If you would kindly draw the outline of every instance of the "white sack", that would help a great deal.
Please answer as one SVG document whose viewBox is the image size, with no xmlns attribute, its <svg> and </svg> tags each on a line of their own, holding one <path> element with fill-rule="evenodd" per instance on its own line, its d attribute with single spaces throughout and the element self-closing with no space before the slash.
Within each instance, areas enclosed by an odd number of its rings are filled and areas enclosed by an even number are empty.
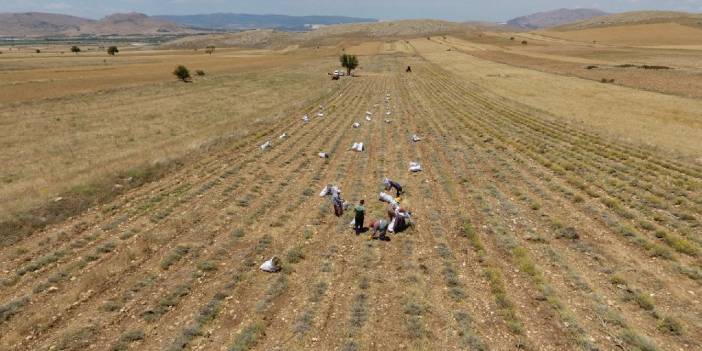
<svg viewBox="0 0 702 351">
<path fill-rule="evenodd" d="M 414 142 L 418 142 L 422 140 L 422 139 L 415 134 L 412 137 L 412 141 Z"/>
<path fill-rule="evenodd" d="M 321 197 L 327 196 L 328 195 L 330 190 L 329 186 L 325 186 L 322 190 L 319 195 Z"/>
<path fill-rule="evenodd" d="M 271 147 L 271 145 L 272 145 L 270 141 L 267 141 L 267 142 L 261 145 L 261 149 L 264 150 L 265 150 Z"/>
<path fill-rule="evenodd" d="M 286 133 L 284 133 L 280 135 L 279 138 L 280 139 L 284 139 L 288 137 L 288 134 Z"/>
<path fill-rule="evenodd" d="M 390 195 L 386 193 L 382 192 L 379 195 L 379 200 L 390 204 L 394 207 L 398 205 L 397 201 Z"/>
<path fill-rule="evenodd" d="M 371 117 L 367 116 L 364 118 L 368 121 L 371 121 L 372 120 Z"/>
<path fill-rule="evenodd" d="M 335 194 L 336 193 L 340 193 L 341 191 L 339 187 L 337 186 L 325 186 L 320 193 L 319 196 L 322 197 Z"/>
<path fill-rule="evenodd" d="M 362 143 L 354 143 L 351 149 L 355 151 L 360 152 L 364 151 L 364 144 Z"/>
<path fill-rule="evenodd" d="M 391 233 L 393 233 L 395 232 L 396 218 L 393 218 L 391 222 L 388 227 L 388 231 Z"/>
<path fill-rule="evenodd" d="M 329 155 L 327 153 L 321 152 L 318 154 L 320 158 L 329 158 Z"/>
<path fill-rule="evenodd" d="M 409 172 L 418 172 L 422 171 L 422 168 L 420 164 L 416 162 L 410 162 Z"/>
<path fill-rule="evenodd" d="M 278 261 L 277 257 L 272 257 L 272 258 L 264 262 L 260 267 L 261 271 L 273 273 L 278 272 L 281 270 L 281 266 L 277 265 L 275 261 Z"/>
<path fill-rule="evenodd" d="M 355 128 L 359 128 L 361 127 L 360 123 L 356 122 L 352 125 L 354 129 Z"/>
</svg>

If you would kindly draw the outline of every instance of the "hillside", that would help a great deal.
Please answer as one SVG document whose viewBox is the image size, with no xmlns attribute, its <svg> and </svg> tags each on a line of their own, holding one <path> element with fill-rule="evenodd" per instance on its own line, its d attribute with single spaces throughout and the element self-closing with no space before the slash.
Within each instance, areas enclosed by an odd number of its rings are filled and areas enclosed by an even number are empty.
<svg viewBox="0 0 702 351">
<path fill-rule="evenodd" d="M 595 9 L 560 9 L 546 12 L 541 12 L 513 19 L 507 22 L 509 26 L 525 29 L 534 29 L 545 28 L 563 25 L 594 18 L 607 15 L 609 13 Z"/>
<path fill-rule="evenodd" d="M 208 46 L 214 46 L 219 48 L 228 47 L 263 48 L 270 48 L 279 49 L 300 41 L 300 35 L 296 33 L 283 32 L 269 29 L 267 30 L 253 30 L 234 33 L 189 36 L 166 43 L 162 48 L 171 49 L 193 49 L 204 48 Z"/>
<path fill-rule="evenodd" d="M 697 14 L 677 12 L 647 11 L 645 12 L 630 12 L 595 18 L 563 26 L 548 29 L 541 32 L 545 35 L 562 39 L 591 43 L 595 42 L 607 44 L 642 46 L 693 46 L 702 45 L 702 14 Z"/>
<path fill-rule="evenodd" d="M 201 48 L 211 45 L 219 47 L 277 48 L 282 48 L 292 45 L 307 46 L 325 44 L 331 45 L 351 38 L 374 39 L 380 40 L 385 39 L 412 38 L 428 36 L 442 35 L 472 31 L 480 27 L 474 24 L 462 24 L 451 22 L 435 20 L 404 20 L 387 22 L 347 24 L 322 27 L 316 30 L 302 33 L 292 33 L 273 30 L 257 30 L 234 33 L 187 37 L 166 44 L 165 48 L 186 48 L 190 49 Z"/>
<path fill-rule="evenodd" d="M 702 29 L 676 23 L 649 23 L 647 24 L 635 24 L 601 27 L 594 27 L 585 29 L 564 31 L 565 30 L 552 30 L 543 32 L 545 35 L 562 39 L 589 43 L 593 41 L 605 44 L 644 46 L 695 46 L 702 45 Z"/>
<path fill-rule="evenodd" d="M 57 14 L 41 13 L 9 13 L 0 15 L 0 36 L 19 37 L 62 36 L 95 35 L 139 35 L 180 34 L 195 33 L 196 31 L 165 20 L 153 18 L 143 14 L 135 13 L 113 14 L 97 21 L 78 17 Z"/>
<path fill-rule="evenodd" d="M 46 13 L 30 12 L 26 13 L 0 13 L 0 36 L 33 36 L 52 35 L 60 33 L 69 34 L 80 34 L 81 30 L 81 26 L 95 22 L 91 20 L 67 15 Z"/>
<path fill-rule="evenodd" d="M 383 38 L 410 37 L 436 35 L 458 32 L 466 30 L 468 26 L 452 22 L 437 20 L 402 20 L 396 21 L 373 23 L 350 24 L 324 27 L 306 34 L 308 38 L 315 38 L 333 36 L 361 35 L 373 38 Z"/>
<path fill-rule="evenodd" d="M 377 19 L 365 18 L 360 18 L 337 16 L 297 16 L 275 15 L 264 15 L 221 13 L 214 14 L 174 16 L 170 15 L 154 16 L 155 18 L 164 20 L 190 27 L 226 30 L 243 30 L 264 28 L 296 31 L 301 30 L 307 30 L 319 25 L 329 25 L 364 22 L 377 22 Z"/>
<path fill-rule="evenodd" d="M 143 14 L 137 13 L 126 13 L 122 14 L 114 14 L 106 17 L 96 22 L 87 23 L 81 27 L 82 32 L 97 35 L 135 35 L 133 34 L 147 35 L 183 33 L 191 33 L 195 31 L 165 20 L 153 18 Z"/>
<path fill-rule="evenodd" d="M 616 26 L 649 24 L 664 23 L 674 23 L 689 26 L 702 28 L 702 14 L 682 12 L 664 11 L 637 11 L 633 12 L 629 12 L 609 15 L 607 16 L 589 19 L 567 25 L 561 26 L 555 29 L 564 31 Z"/>
</svg>

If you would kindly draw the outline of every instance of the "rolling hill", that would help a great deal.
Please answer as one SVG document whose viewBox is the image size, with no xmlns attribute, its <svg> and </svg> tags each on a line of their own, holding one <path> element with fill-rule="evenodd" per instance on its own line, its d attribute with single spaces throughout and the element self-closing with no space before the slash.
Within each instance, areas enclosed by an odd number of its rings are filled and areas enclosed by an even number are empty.
<svg viewBox="0 0 702 351">
<path fill-rule="evenodd" d="M 110 15 L 99 20 L 94 20 L 66 15 L 45 13 L 29 12 L 31 13 L 12 13 L 0 14 L 0 36 L 13 37 L 69 36 L 90 35 L 94 36 L 111 35 L 147 35 L 170 34 L 184 34 L 197 32 L 196 31 L 162 19 L 156 19 L 140 13 L 127 13 Z"/>
<path fill-rule="evenodd" d="M 174 16 L 169 15 L 155 16 L 155 18 L 164 20 L 190 27 L 225 30 L 239 30 L 258 29 L 263 28 L 295 31 L 302 30 L 308 30 L 316 26 L 366 22 L 377 22 L 377 19 L 336 16 L 297 16 L 275 15 L 264 15 L 221 13 L 214 14 Z"/>
<path fill-rule="evenodd" d="M 552 11 L 542 12 L 516 18 L 507 22 L 509 26 L 525 29 L 538 29 L 558 26 L 580 21 L 603 16 L 608 15 L 606 12 L 595 9 L 560 9 Z"/>
<path fill-rule="evenodd" d="M 660 23 L 673 23 L 695 27 L 702 28 L 702 14 L 696 13 L 665 11 L 637 11 L 633 12 L 627 12 L 589 19 L 562 26 L 555 29 L 564 31 L 606 27 L 630 25 L 655 24 Z"/>
<path fill-rule="evenodd" d="M 158 19 L 139 13 L 124 13 L 122 14 L 114 14 L 106 17 L 96 22 L 91 22 L 86 24 L 81 27 L 81 31 L 96 35 L 130 35 L 137 34 L 146 35 L 169 34 L 178 34 L 191 33 L 196 31 L 162 19 Z"/>
<path fill-rule="evenodd" d="M 702 45 L 702 14 L 697 14 L 681 12 L 641 11 L 623 13 L 595 18 L 563 26 L 548 29 L 545 33 L 550 36 L 557 37 L 563 39 L 587 42 L 595 41 L 600 43 L 641 46 L 691 46 Z"/>
<path fill-rule="evenodd" d="M 27 13 L 0 13 L 0 36 L 33 36 L 52 35 L 60 33 L 67 34 L 80 34 L 82 26 L 96 21 L 83 18 L 59 14 L 29 12 Z"/>
<path fill-rule="evenodd" d="M 206 35 L 200 35 L 182 38 L 166 44 L 165 48 L 186 48 L 190 49 L 201 48 L 211 45 L 219 47 L 277 48 L 284 48 L 290 45 L 311 46 L 323 44 L 333 45 L 351 39 L 385 39 L 412 38 L 428 36 L 443 35 L 454 33 L 462 33 L 483 27 L 475 24 L 465 24 L 436 20 L 403 20 L 373 23 L 360 23 L 325 26 L 315 30 L 301 33 L 294 33 L 275 30 L 255 30 L 233 33 Z"/>
</svg>

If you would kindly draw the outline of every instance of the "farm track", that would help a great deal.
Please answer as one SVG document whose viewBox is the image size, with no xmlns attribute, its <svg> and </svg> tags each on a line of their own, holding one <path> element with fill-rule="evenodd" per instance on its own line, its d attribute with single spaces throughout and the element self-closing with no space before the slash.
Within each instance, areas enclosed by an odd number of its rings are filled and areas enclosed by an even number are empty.
<svg viewBox="0 0 702 351">
<path fill-rule="evenodd" d="M 214 148 L 194 164 L 57 226 L 52 226 L 0 251 L 0 350 L 49 350 L 53 345 L 75 350 L 91 344 L 101 349 L 168 350 L 325 349 L 350 350 L 429 349 L 635 350 L 655 345 L 662 350 L 701 348 L 702 312 L 699 302 L 702 239 L 699 230 L 702 179 L 699 167 L 672 160 L 645 149 L 620 144 L 573 127 L 456 78 L 419 57 L 379 56 L 368 59 L 368 75 L 343 82 L 339 91 L 242 140 Z M 367 200 L 367 221 L 384 216 L 385 207 L 376 200 L 384 175 L 399 180 L 408 190 L 402 202 L 412 210 L 417 225 L 387 242 L 366 240 L 368 234 L 354 235 L 348 226 L 351 216 L 333 217 L 328 201 L 316 195 L 325 184 L 339 184 L 347 201 Z M 285 271 L 275 275 L 260 273 L 257 265 L 274 254 L 284 260 Z M 401 62 L 412 62 L 413 75 L 393 73 Z M 413 175 L 406 171 L 410 161 L 420 161 L 425 171 Z M 346 149 L 358 140 L 367 144 L 364 153 Z M 263 152 L 258 146 L 269 139 L 274 146 Z M 417 144 L 409 140 L 414 132 L 425 138 Z M 667 327 L 671 320 L 681 326 L 680 333 Z M 363 120 L 365 111 L 373 111 L 372 122 Z M 324 105 L 324 118 L 317 118 L 318 105 Z M 322 151 L 332 154 L 330 160 L 316 157 Z M 301 115 L 308 113 L 312 122 L 303 125 Z M 350 128 L 354 121 L 362 122 L 361 129 Z M 277 140 L 286 131 L 288 139 Z"/>
</svg>

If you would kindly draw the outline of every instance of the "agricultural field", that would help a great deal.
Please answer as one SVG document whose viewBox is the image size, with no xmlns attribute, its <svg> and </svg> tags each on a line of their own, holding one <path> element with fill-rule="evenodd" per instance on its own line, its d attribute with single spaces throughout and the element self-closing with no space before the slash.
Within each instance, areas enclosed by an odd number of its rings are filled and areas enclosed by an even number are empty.
<svg viewBox="0 0 702 351">
<path fill-rule="evenodd" d="M 60 55 L 69 48 L 45 48 L 39 55 L 29 50 L 6 51 L 0 58 L 0 123 L 1 167 L 0 175 L 0 222 L 59 196 L 66 200 L 55 204 L 68 210 L 78 205 L 68 201 L 83 195 L 111 189 L 115 183 L 130 187 L 119 179 L 135 178 L 152 171 L 154 163 L 167 165 L 194 151 L 216 144 L 221 139 L 236 139 L 256 131 L 271 121 L 303 106 L 307 101 L 329 93 L 332 86 L 327 78 L 313 74 L 321 68 L 334 67 L 333 63 L 313 58 L 313 52 L 300 52 L 291 54 L 221 49 L 214 55 L 192 51 L 123 50 L 117 57 L 110 57 L 94 48 L 83 48 L 84 53 Z M 178 63 L 189 67 L 195 80 L 188 84 L 178 83 L 171 73 Z M 196 70 L 202 70 L 205 76 L 196 76 Z"/>
<path fill-rule="evenodd" d="M 96 166 L 105 170 L 75 182 L 74 186 L 169 156 L 181 157 L 178 166 L 138 186 L 130 187 L 63 219 L 3 238 L 0 248 L 0 350 L 694 350 L 702 348 L 702 171 L 698 99 L 600 82 L 491 60 L 471 52 L 484 50 L 487 38 L 435 37 L 344 46 L 344 52 L 361 52 L 358 76 L 331 81 L 326 73 L 335 68 L 341 46 L 270 51 L 221 50 L 211 56 L 188 51 L 164 50 L 127 53 L 113 69 L 124 78 L 143 71 L 132 85 L 104 89 L 98 74 L 79 73 L 95 85 L 89 93 L 67 88 L 60 97 L 4 101 L 0 113 L 4 174 L 26 174 L 1 188 L 5 215 L 37 204 L 44 197 L 67 190 L 57 186 L 35 195 L 37 202 L 29 204 L 19 195 L 43 182 L 64 184 Z M 384 217 L 387 207 L 377 199 L 385 176 L 399 181 L 406 191 L 401 204 L 412 211 L 414 226 L 386 241 L 368 240 L 368 234 L 355 235 L 349 226 L 353 214 L 335 218 L 329 200 L 318 195 L 326 184 L 339 184 L 347 201 L 366 200 L 367 220 Z M 92 71 L 58 57 L 53 68 L 16 59 L 17 68 L 1 72 L 31 86 L 36 70 Z M 170 72 L 177 61 L 209 72 L 191 84 L 175 82 Z M 40 176 L 28 166 L 45 159 L 76 164 Z M 67 156 L 49 129 L 77 137 L 72 143 L 84 157 Z M 283 260 L 282 272 L 262 273 L 257 267 L 274 254 Z M 4 85 L 0 88 L 20 96 L 33 90 Z M 409 162 L 420 162 L 423 172 L 409 173 Z M 363 153 L 348 150 L 356 141 L 366 144 Z M 79 59 L 101 67 L 98 56 Z M 144 133 L 135 141 L 125 140 L 134 132 Z"/>
</svg>

